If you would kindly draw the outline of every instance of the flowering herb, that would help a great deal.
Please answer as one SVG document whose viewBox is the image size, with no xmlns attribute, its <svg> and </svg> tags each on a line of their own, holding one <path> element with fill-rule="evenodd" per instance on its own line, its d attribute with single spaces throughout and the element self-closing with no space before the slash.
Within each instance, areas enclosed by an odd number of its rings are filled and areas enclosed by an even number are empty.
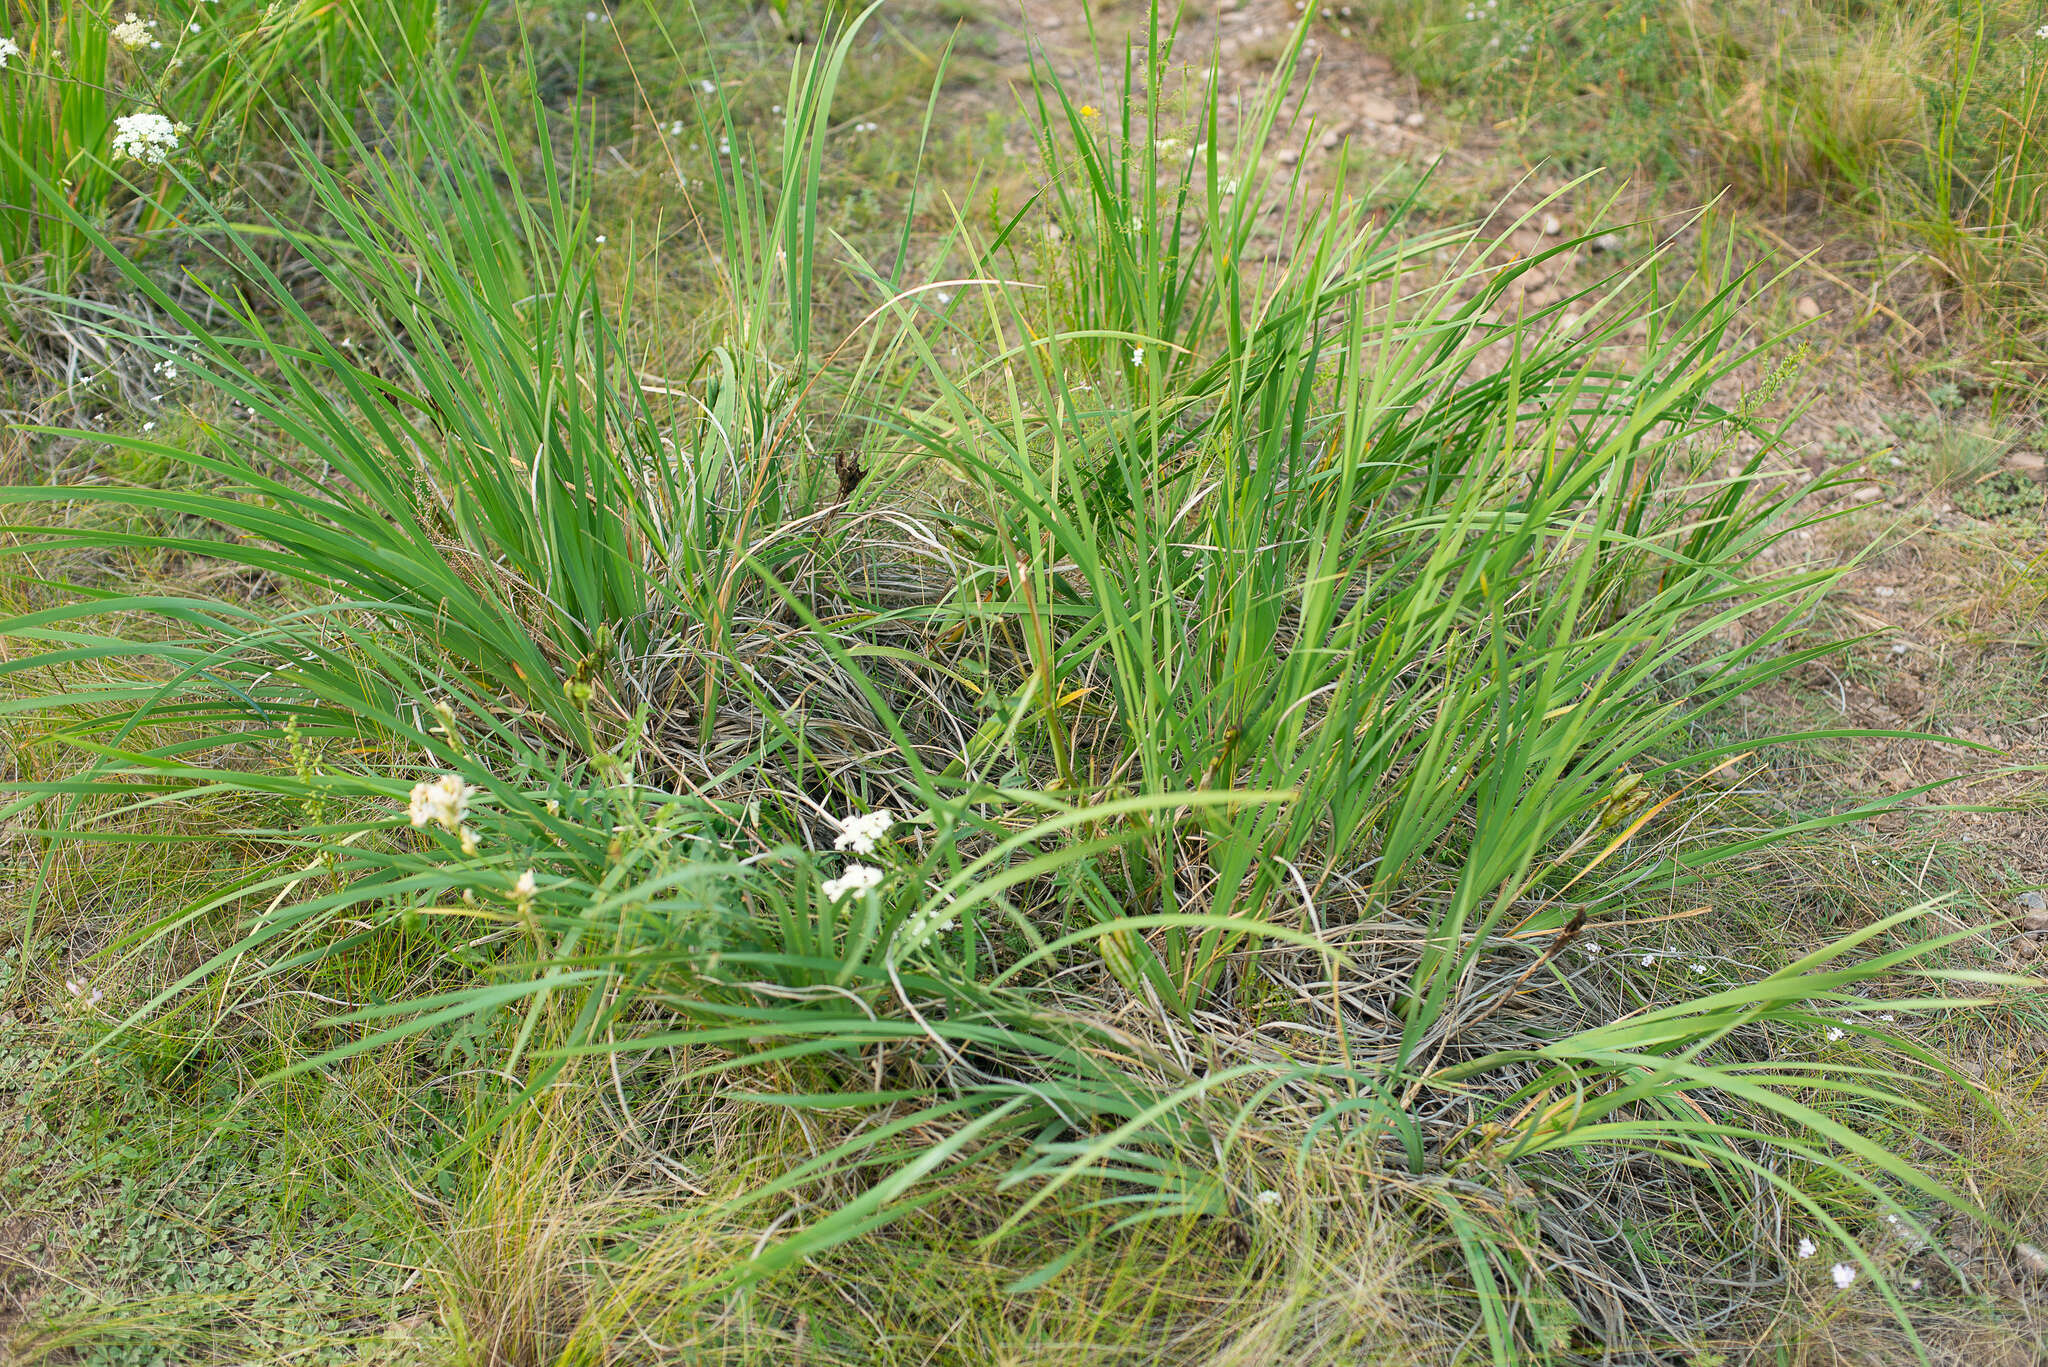
<svg viewBox="0 0 2048 1367">
<path fill-rule="evenodd" d="M 180 138 L 191 131 L 189 125 L 174 122 L 160 113 L 146 112 L 117 118 L 111 145 L 114 153 L 153 165 L 161 165 L 180 147 Z"/>
<path fill-rule="evenodd" d="M 856 863 L 849 865 L 839 878 L 827 880 L 822 884 L 822 890 L 830 901 L 837 902 L 852 894 L 864 893 L 878 886 L 883 880 L 883 871 L 873 866 Z"/>
</svg>

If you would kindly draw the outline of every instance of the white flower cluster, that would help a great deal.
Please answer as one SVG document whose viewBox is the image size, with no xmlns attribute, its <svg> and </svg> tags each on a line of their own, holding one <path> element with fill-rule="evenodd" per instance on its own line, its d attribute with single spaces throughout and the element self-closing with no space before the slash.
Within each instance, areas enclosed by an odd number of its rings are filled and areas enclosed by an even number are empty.
<svg viewBox="0 0 2048 1367">
<path fill-rule="evenodd" d="M 180 137 L 191 130 L 188 125 L 173 122 L 161 113 L 149 112 L 118 117 L 112 143 L 112 151 L 152 165 L 163 165 L 170 154 L 178 150 Z"/>
<path fill-rule="evenodd" d="M 834 842 L 834 849 L 843 852 L 849 851 L 862 855 L 872 855 L 878 843 L 894 824 L 893 814 L 885 807 L 871 813 L 843 818 L 839 823 L 839 833 Z"/>
<path fill-rule="evenodd" d="M 882 870 L 873 866 L 856 863 L 848 866 L 839 878 L 826 880 L 822 885 L 822 890 L 830 901 L 837 902 L 851 894 L 861 894 L 879 886 L 884 876 Z"/>
<path fill-rule="evenodd" d="M 123 22 L 110 26 L 109 35 L 113 41 L 126 49 L 133 51 L 152 45 L 154 41 L 152 31 L 157 21 L 143 21 L 135 12 L 130 11 Z"/>
<path fill-rule="evenodd" d="M 935 905 L 915 911 L 900 924 L 893 938 L 895 955 L 908 955 L 921 949 L 938 935 L 958 929 L 959 920 L 947 907 Z"/>
<path fill-rule="evenodd" d="M 444 774 L 440 778 L 415 784 L 410 796 L 409 815 L 411 825 L 418 829 L 434 823 L 450 834 L 459 835 L 464 854 L 475 855 L 478 847 L 476 834 L 464 824 L 475 787 L 464 783 L 458 774 Z"/>
<path fill-rule="evenodd" d="M 1831 1278 L 1838 1289 L 1846 1289 L 1857 1280 L 1857 1270 L 1852 1264 L 1837 1262 L 1830 1269 Z M 1819 1249 L 1811 1238 L 1801 1237 L 1795 1251 L 1796 1257 L 1801 1260 L 1807 1260 L 1813 1257 Z"/>
<path fill-rule="evenodd" d="M 0 35 L 0 70 L 4 70 L 7 66 L 10 59 L 20 53 L 20 47 L 10 38 Z"/>
</svg>

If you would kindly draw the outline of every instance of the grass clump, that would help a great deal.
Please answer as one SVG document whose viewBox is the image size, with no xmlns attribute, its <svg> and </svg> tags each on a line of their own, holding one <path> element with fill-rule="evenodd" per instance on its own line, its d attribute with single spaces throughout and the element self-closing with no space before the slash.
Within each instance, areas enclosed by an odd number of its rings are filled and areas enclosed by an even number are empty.
<svg viewBox="0 0 2048 1367">
<path fill-rule="evenodd" d="M 1047 1292 L 1030 1317 L 1114 1358 L 1139 1322 L 1198 1352 L 1322 1360 L 1362 1350 L 1515 1360 L 1708 1342 L 1733 1311 L 1705 1287 L 1734 1274 L 1792 1284 L 1808 1238 L 1911 1325 L 1877 1219 L 1920 1225 L 1972 1204 L 1910 1147 L 1911 1080 L 1940 1063 L 1893 1022 L 1949 1007 L 1943 950 L 1970 931 L 1920 934 L 1908 910 L 1765 965 L 1686 958 L 1657 937 L 1714 868 L 1871 811 L 1735 826 L 1716 776 L 1772 740 L 1697 744 L 1705 720 L 1810 659 L 1802 628 L 1833 571 L 1751 572 L 1800 515 L 1762 470 L 1774 434 L 1712 392 L 1754 353 L 1729 335 L 1730 295 L 1664 319 L 1649 347 L 1625 354 L 1611 295 L 1524 315 L 1501 306 L 1519 271 L 1420 273 L 1439 248 L 1480 255 L 1469 234 L 1414 238 L 1265 173 L 1305 29 L 1240 123 L 1212 77 L 1173 101 L 1174 37 L 1156 9 L 1106 117 L 1040 67 L 1032 105 L 1044 192 L 985 232 L 959 214 L 882 267 L 820 230 L 820 188 L 860 21 L 795 54 L 776 138 L 747 138 L 714 81 L 681 176 L 719 284 L 698 352 L 672 373 L 634 346 L 633 290 L 608 287 L 581 118 L 429 81 L 373 141 L 332 126 L 344 157 L 293 148 L 320 226 L 235 221 L 191 186 L 191 211 L 235 287 L 201 312 L 121 260 L 146 316 L 98 306 L 98 325 L 237 415 L 191 447 L 130 433 L 105 440 L 191 475 L 171 491 L 79 482 L 5 489 L 21 558 L 176 550 L 246 575 L 230 592 L 126 592 L 48 583 L 7 624 L 15 713 L 38 758 L 11 786 L 51 869 L 109 848 L 243 842 L 248 870 L 116 931 L 96 964 L 137 981 L 83 1059 L 149 1046 L 153 1077 L 231 1046 L 268 1089 L 309 1088 L 370 1070 L 435 1121 L 436 1142 L 388 1169 L 434 1225 L 417 1280 L 455 1361 L 606 1361 L 657 1331 L 736 1353 L 859 1339 L 775 1314 L 776 1290 L 906 1229 L 934 1228 L 991 1300 Z M 1131 1312 L 1122 1258 L 1151 1256 L 1262 1310 L 1224 1332 L 1176 1300 Z M 207 528 L 143 533 L 56 512 L 133 504 Z M 1412 1250 L 1338 1292 L 1316 1283 L 1381 1238 Z M 321 1004 L 240 1032 L 243 1005 L 283 995 Z M 1245 246 L 1273 202 L 1289 227 L 1263 268 Z M 64 909 L 61 889 L 19 913 L 22 944 Z M 1025 1332 L 996 1311 L 975 1319 L 991 1353 Z M 1851 1035 L 1886 1053 L 1880 1070 L 1832 1048 Z"/>
<path fill-rule="evenodd" d="M 439 8 L 422 0 L 370 0 L 365 4 L 279 7 L 250 0 L 173 0 L 138 12 L 56 0 L 37 0 L 11 8 L 0 106 L 0 280 L 62 296 L 81 286 L 98 234 L 114 249 L 134 254 L 177 221 L 189 183 L 235 162 L 237 144 L 254 121 L 301 104 L 310 89 L 348 109 L 370 84 L 398 75 L 438 41 Z M 21 319 L 10 318 L 9 332 L 20 341 Z"/>
</svg>

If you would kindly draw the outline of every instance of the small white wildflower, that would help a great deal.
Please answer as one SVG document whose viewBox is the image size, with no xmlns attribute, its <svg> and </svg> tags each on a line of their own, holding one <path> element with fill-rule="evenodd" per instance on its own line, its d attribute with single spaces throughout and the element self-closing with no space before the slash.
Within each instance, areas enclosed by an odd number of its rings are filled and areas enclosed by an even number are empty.
<svg viewBox="0 0 2048 1367">
<path fill-rule="evenodd" d="M 147 432 L 154 430 L 157 424 L 153 419 L 145 422 L 142 426 L 142 431 Z"/>
<path fill-rule="evenodd" d="M 480 848 L 477 835 L 470 827 L 462 826 L 459 833 L 461 849 L 465 856 L 473 857 L 478 854 Z"/>
<path fill-rule="evenodd" d="M 1647 968 L 1654 966 L 1656 955 L 1653 953 L 1647 953 L 1642 956 L 1640 961 L 1642 966 Z"/>
<path fill-rule="evenodd" d="M 196 34 L 201 31 L 201 27 L 199 23 L 195 21 L 188 24 L 188 32 Z"/>
<path fill-rule="evenodd" d="M 175 123 L 160 113 L 147 112 L 118 117 L 110 148 L 114 153 L 155 165 L 163 165 L 170 154 L 178 150 L 180 137 L 190 129 L 182 123 Z M 175 376 L 174 367 L 166 373 Z"/>
<path fill-rule="evenodd" d="M 1810 1259 L 1817 1251 L 1816 1245 L 1810 1238 L 1802 1237 L 1799 1242 L 1796 1249 L 1796 1255 L 1798 1259 L 1803 1260 Z"/>
<path fill-rule="evenodd" d="M 2048 40 L 2048 24 L 2044 24 L 2035 31 L 2035 37 L 2038 39 Z"/>
<path fill-rule="evenodd" d="M 175 379 L 179 373 L 178 369 L 173 361 L 167 359 L 156 362 L 152 367 L 152 373 L 159 375 L 166 379 Z"/>
<path fill-rule="evenodd" d="M 1706 975 L 1709 971 L 1709 966 L 1704 963 L 1698 962 L 1694 962 L 1689 965 L 1691 973 L 1698 975 Z"/>
<path fill-rule="evenodd" d="M 1885 1023 L 1892 1023 L 1895 1019 L 1894 1014 L 1887 1012 L 1879 1015 L 1878 1020 Z"/>
<path fill-rule="evenodd" d="M 1835 1263 L 1831 1269 L 1831 1276 L 1836 1286 L 1841 1289 L 1846 1289 L 1857 1279 L 1857 1268 L 1845 1263 Z"/>
<path fill-rule="evenodd" d="M 601 245 L 606 243 L 607 239 L 606 235 L 602 234 L 595 235 L 595 243 Z"/>
<path fill-rule="evenodd" d="M 1589 956 L 1596 956 L 1600 954 L 1602 947 L 1597 941 L 1584 941 L 1581 946 L 1582 952 Z"/>
<path fill-rule="evenodd" d="M 598 11 L 592 10 L 586 10 L 584 17 L 586 23 L 597 23 L 601 21 L 601 16 Z"/>
<path fill-rule="evenodd" d="M 894 824 L 893 814 L 885 807 L 871 813 L 847 817 L 839 822 L 840 831 L 834 842 L 835 850 L 852 852 L 862 855 L 872 854 L 880 840 Z"/>
<path fill-rule="evenodd" d="M 706 95 L 712 95 L 717 93 L 718 87 L 716 83 L 708 79 L 704 79 L 699 81 L 699 90 Z"/>
<path fill-rule="evenodd" d="M 828 900 L 836 902 L 851 894 L 863 893 L 878 886 L 883 878 L 883 872 L 877 867 L 857 863 L 849 865 L 839 878 L 827 880 L 822 884 L 822 889 Z"/>
<path fill-rule="evenodd" d="M 1145 348 L 1141 345 L 1132 347 L 1131 356 L 1131 361 L 1134 366 L 1140 366 L 1144 364 Z"/>
<path fill-rule="evenodd" d="M 116 43 L 130 51 L 137 50 L 151 44 L 150 26 L 141 21 L 138 15 L 131 11 L 121 23 L 111 26 L 109 36 Z"/>
<path fill-rule="evenodd" d="M 523 906 L 532 902 L 538 891 L 535 873 L 530 869 L 522 872 L 515 881 L 511 894 L 513 900 Z"/>
<path fill-rule="evenodd" d="M 1254 1199 L 1255 1204 L 1265 1207 L 1272 1207 L 1281 1204 L 1282 1198 L 1278 1191 L 1269 1189 L 1259 1192 Z"/>
<path fill-rule="evenodd" d="M 20 47 L 10 38 L 0 35 L 0 70 L 4 70 L 7 66 L 10 59 L 20 54 Z"/>
<path fill-rule="evenodd" d="M 1830 1042 L 1836 1042 L 1844 1038 L 1845 1033 L 1840 1027 L 1831 1027 L 1827 1030 L 1825 1038 Z"/>
<path fill-rule="evenodd" d="M 667 131 L 670 136 L 681 136 L 685 131 L 685 124 L 683 120 L 678 119 L 670 122 Z"/>
<path fill-rule="evenodd" d="M 912 913 L 899 925 L 894 938 L 894 952 L 898 955 L 912 954 L 923 948 L 938 934 L 955 930 L 959 927 L 959 919 L 947 907 L 926 907 Z"/>
<path fill-rule="evenodd" d="M 462 831 L 474 787 L 465 784 L 459 775 L 450 773 L 433 780 L 420 782 L 412 789 L 409 806 L 409 816 L 412 827 L 422 828 L 429 824 L 437 824 L 452 835 Z"/>
</svg>

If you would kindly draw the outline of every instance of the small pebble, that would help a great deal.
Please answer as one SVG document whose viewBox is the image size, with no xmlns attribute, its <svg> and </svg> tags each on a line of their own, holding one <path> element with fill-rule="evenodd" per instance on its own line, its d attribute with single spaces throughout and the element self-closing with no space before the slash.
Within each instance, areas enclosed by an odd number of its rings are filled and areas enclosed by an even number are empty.
<svg viewBox="0 0 2048 1367">
<path fill-rule="evenodd" d="M 1361 99 L 1358 106 L 1365 117 L 1379 123 L 1390 124 L 1397 122 L 1399 117 L 1398 108 L 1392 101 L 1377 95 L 1367 95 Z"/>
<path fill-rule="evenodd" d="M 1542 230 L 1545 236 L 1558 236 L 1562 234 L 1564 224 L 1555 214 L 1546 214 L 1542 221 Z"/>
</svg>

